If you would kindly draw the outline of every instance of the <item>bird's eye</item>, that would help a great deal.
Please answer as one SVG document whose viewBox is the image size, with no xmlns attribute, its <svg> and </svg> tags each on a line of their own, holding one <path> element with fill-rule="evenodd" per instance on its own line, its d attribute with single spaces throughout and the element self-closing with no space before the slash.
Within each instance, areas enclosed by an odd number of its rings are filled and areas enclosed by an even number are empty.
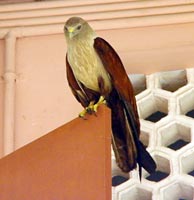
<svg viewBox="0 0 194 200">
<path fill-rule="evenodd" d="M 77 30 L 80 30 L 81 29 L 81 25 L 79 25 L 78 27 L 77 25 Z"/>
</svg>

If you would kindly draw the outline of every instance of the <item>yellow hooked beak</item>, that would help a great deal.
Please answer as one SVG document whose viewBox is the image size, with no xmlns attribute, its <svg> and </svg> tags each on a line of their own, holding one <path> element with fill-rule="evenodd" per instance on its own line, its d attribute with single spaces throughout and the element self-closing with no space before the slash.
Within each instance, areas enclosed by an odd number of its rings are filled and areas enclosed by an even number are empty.
<svg viewBox="0 0 194 200">
<path fill-rule="evenodd" d="M 68 28 L 69 37 L 70 39 L 73 38 L 74 34 L 75 28 L 71 27 Z"/>
<path fill-rule="evenodd" d="M 72 27 L 71 26 L 68 30 L 69 33 L 73 33 L 74 32 L 74 28 Z"/>
</svg>

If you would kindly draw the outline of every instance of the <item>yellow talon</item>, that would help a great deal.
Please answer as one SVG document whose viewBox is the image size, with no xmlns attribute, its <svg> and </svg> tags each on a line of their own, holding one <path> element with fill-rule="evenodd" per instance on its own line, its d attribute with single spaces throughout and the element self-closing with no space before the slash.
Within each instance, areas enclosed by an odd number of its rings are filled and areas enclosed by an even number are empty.
<svg viewBox="0 0 194 200">
<path fill-rule="evenodd" d="M 91 113 L 96 113 L 98 108 L 101 104 L 106 104 L 106 101 L 104 97 L 102 96 L 101 95 L 97 103 L 95 104 L 94 105 L 94 101 L 90 102 L 90 103 L 79 115 L 79 117 L 84 118 L 86 114 L 86 113 L 93 114 Z"/>
<path fill-rule="evenodd" d="M 100 96 L 100 97 L 97 103 L 93 105 L 93 110 L 96 114 L 98 107 L 102 104 L 106 104 L 106 100 L 105 100 L 104 96 Z"/>
<path fill-rule="evenodd" d="M 89 106 L 86 107 L 79 115 L 79 117 L 84 118 L 86 114 L 87 113 L 92 114 L 93 110 L 93 108 L 94 102 L 92 102 L 94 101 L 90 102 Z"/>
<path fill-rule="evenodd" d="M 92 114 L 94 105 L 94 101 L 90 102 L 90 103 L 88 107 L 86 107 L 87 113 Z"/>
<path fill-rule="evenodd" d="M 83 111 L 79 113 L 79 117 L 84 118 L 87 112 L 87 110 L 85 108 Z"/>
</svg>

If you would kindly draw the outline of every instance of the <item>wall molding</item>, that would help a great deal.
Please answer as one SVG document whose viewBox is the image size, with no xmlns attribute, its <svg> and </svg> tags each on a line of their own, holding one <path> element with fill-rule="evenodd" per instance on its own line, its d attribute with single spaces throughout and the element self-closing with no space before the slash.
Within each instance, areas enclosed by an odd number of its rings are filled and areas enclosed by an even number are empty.
<svg viewBox="0 0 194 200">
<path fill-rule="evenodd" d="M 18 37 L 38 35 L 63 33 L 63 24 L 70 16 L 80 16 L 84 18 L 97 30 L 117 29 L 161 25 L 194 22 L 194 0 L 149 0 L 145 1 L 135 0 L 95 0 L 97 1 L 89 0 L 76 0 L 72 1 L 68 0 L 66 1 L 48 1 L 14 4 L 1 5 L 0 10 L 0 38 L 4 38 L 7 33 L 12 29 Z"/>
<path fill-rule="evenodd" d="M 78 15 L 88 20 L 94 29 L 98 30 L 123 29 L 138 27 L 153 26 L 175 24 L 186 23 L 190 23 L 194 22 L 194 0 L 145 0 L 147 1 L 135 0 L 74 0 L 58 1 L 57 1 L 23 3 L 2 5 L 0 7 L 0 39 L 5 39 L 5 62 L 3 78 L 4 77 L 5 84 L 3 130 L 4 145 L 3 150 L 5 155 L 11 153 L 15 148 L 15 134 L 14 130 L 15 124 L 15 93 L 17 92 L 15 86 L 15 80 L 17 79 L 16 64 L 15 62 L 17 38 L 42 35 L 62 34 L 64 22 L 71 16 Z M 188 39 L 182 42 L 181 44 L 192 45 L 192 41 Z"/>
</svg>

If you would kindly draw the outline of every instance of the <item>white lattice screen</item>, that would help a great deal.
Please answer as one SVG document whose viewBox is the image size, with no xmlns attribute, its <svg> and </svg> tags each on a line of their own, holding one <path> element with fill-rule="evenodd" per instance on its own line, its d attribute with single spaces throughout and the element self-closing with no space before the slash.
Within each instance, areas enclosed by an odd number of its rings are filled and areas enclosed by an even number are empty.
<svg viewBox="0 0 194 200">
<path fill-rule="evenodd" d="M 137 94 L 136 96 L 141 124 L 141 139 L 148 150 L 154 158 L 157 164 L 157 170 L 155 174 L 149 175 L 144 171 L 141 183 L 138 178 L 138 172 L 135 170 L 131 172 L 128 180 L 126 174 L 122 174 L 113 164 L 113 176 L 120 175 L 114 181 L 115 186 L 113 188 L 113 199 L 118 200 L 194 200 L 194 194 L 194 125 L 194 69 L 190 68 L 190 69 L 156 73 L 147 76 L 141 75 L 132 75 L 130 76 Z"/>
</svg>

